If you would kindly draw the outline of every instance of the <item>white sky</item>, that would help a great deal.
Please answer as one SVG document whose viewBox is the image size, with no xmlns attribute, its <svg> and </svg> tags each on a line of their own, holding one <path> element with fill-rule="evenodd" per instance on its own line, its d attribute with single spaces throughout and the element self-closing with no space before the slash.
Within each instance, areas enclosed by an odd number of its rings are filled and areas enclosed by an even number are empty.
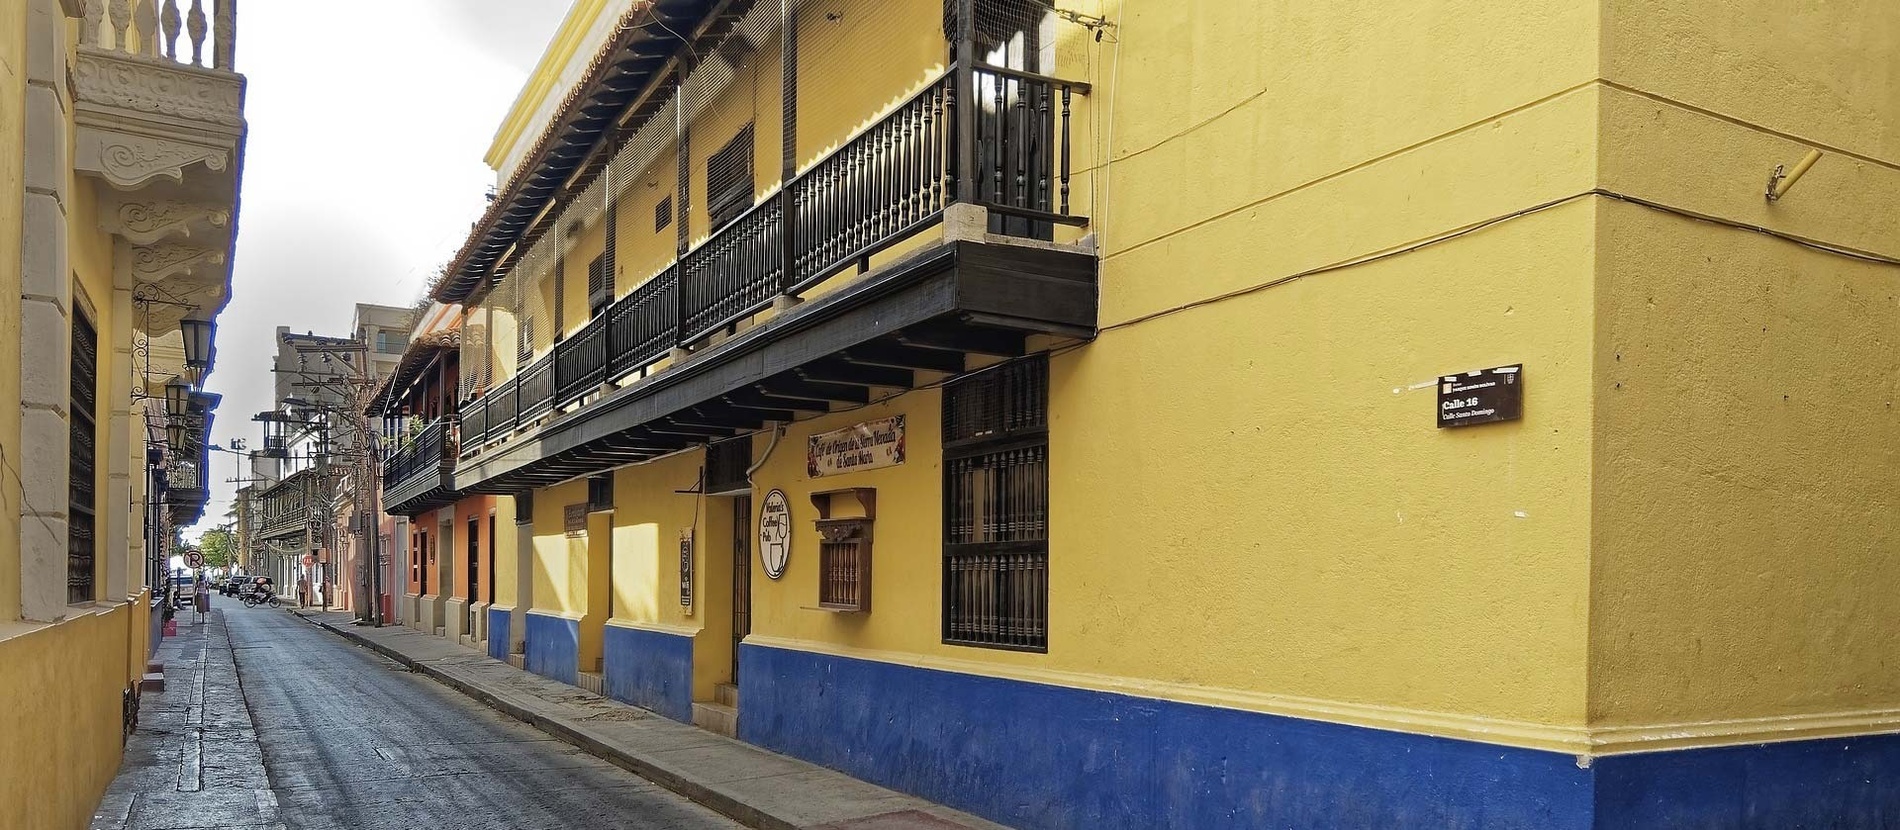
<svg viewBox="0 0 1900 830">
<path fill-rule="evenodd" d="M 570 0 L 339 0 L 322 4 L 253 0 L 240 8 L 236 66 L 249 79 L 245 109 L 249 125 L 231 301 L 219 319 L 216 362 L 208 390 L 224 395 L 212 436 L 221 446 L 238 437 L 254 450 L 262 439 L 252 415 L 272 407 L 272 335 L 277 327 L 347 336 L 355 302 L 408 305 L 418 296 L 427 277 L 456 251 L 483 209 L 494 176 L 482 160 L 496 129 L 570 5 Z M 249 472 L 233 454 L 212 453 L 213 498 L 199 527 L 222 524 L 238 485 L 224 481 Z"/>
</svg>

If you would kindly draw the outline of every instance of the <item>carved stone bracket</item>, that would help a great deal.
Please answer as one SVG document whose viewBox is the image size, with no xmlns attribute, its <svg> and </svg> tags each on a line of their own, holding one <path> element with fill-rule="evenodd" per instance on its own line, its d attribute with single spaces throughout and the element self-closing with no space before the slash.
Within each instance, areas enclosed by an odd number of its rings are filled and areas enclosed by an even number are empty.
<svg viewBox="0 0 1900 830">
<path fill-rule="evenodd" d="M 229 229 L 231 210 L 226 206 L 185 202 L 173 200 L 133 201 L 113 201 L 108 199 L 101 201 L 98 222 L 100 229 L 123 237 L 134 244 L 150 246 L 172 237 L 188 237 L 200 228 Z"/>
<path fill-rule="evenodd" d="M 202 162 L 209 170 L 222 171 L 228 166 L 229 154 L 225 149 L 168 140 L 82 129 L 78 140 L 76 168 L 84 172 L 97 173 L 117 188 L 131 190 L 144 185 L 156 177 L 163 176 L 182 182 L 185 168 Z"/>
<path fill-rule="evenodd" d="M 89 105 L 163 115 L 237 128 L 243 125 L 240 106 L 243 78 L 232 73 L 86 48 L 81 48 L 75 63 L 73 76 L 78 100 Z"/>
<path fill-rule="evenodd" d="M 192 276 L 197 269 L 222 265 L 226 258 L 223 247 L 209 248 L 166 242 L 149 246 L 134 246 L 131 250 L 131 276 L 138 282 L 157 282 L 176 275 Z"/>
</svg>

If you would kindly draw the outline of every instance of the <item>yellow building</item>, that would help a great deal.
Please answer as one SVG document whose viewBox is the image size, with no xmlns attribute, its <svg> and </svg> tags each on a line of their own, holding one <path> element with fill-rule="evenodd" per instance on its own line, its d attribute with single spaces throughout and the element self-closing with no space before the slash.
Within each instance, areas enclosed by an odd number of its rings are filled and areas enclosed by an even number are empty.
<svg viewBox="0 0 1900 830">
<path fill-rule="evenodd" d="M 463 314 L 451 476 L 425 464 L 443 498 L 511 496 L 515 544 L 440 551 L 457 574 L 472 550 L 495 587 L 484 631 L 490 653 L 540 673 L 1020 827 L 1428 827 L 1887 826 L 1900 811 L 1900 674 L 1879 612 L 1900 587 L 1899 443 L 1900 101 L 1900 6 L 1867 1 L 1789 8 L 1762 0 L 1126 4 L 1112 0 L 579 0 L 495 139 L 498 196 L 432 294 Z"/>
<path fill-rule="evenodd" d="M 244 124 L 241 107 L 244 78 L 231 71 L 234 6 L 227 0 L 180 18 L 173 0 L 108 11 L 103 0 L 10 0 L 0 3 L 0 400 L 0 517 L 0 771 L 0 827 L 83 828 L 117 769 L 161 618 L 152 590 L 167 574 L 171 529 L 199 520 L 207 499 L 206 438 L 218 399 L 197 389 L 211 365 L 210 328 L 227 295 Z"/>
</svg>

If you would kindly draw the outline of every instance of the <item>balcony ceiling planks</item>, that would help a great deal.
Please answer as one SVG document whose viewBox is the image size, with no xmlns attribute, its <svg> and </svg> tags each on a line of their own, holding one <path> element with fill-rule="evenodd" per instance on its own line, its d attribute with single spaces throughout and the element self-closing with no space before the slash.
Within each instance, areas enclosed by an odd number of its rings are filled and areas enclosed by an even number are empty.
<svg viewBox="0 0 1900 830">
<path fill-rule="evenodd" d="M 519 251 L 546 230 L 566 184 L 572 192 L 587 183 L 610 159 L 610 154 L 595 151 L 614 137 L 616 117 L 667 77 L 666 69 L 689 42 L 700 52 L 729 32 L 755 0 L 659 0 L 633 6 L 558 110 L 524 162 L 485 213 L 432 292 L 433 298 L 446 303 L 466 302 L 488 287 L 486 278 L 511 249 Z M 659 96 L 647 95 L 641 108 L 650 110 Z M 543 221 L 528 224 L 538 215 Z M 691 32 L 682 40 L 678 33 Z"/>
<path fill-rule="evenodd" d="M 869 280 L 812 301 L 675 366 L 555 418 L 531 434 L 464 461 L 455 478 L 464 492 L 511 493 L 633 463 L 842 405 L 863 405 L 885 390 L 915 388 L 918 372 L 962 372 L 971 356 L 1021 355 L 1029 334 L 1084 337 L 1093 332 L 1095 315 L 1095 262 L 1092 255 L 950 241 L 925 250 Z M 1032 271 L 1042 287 L 1027 296 L 996 276 Z"/>
</svg>

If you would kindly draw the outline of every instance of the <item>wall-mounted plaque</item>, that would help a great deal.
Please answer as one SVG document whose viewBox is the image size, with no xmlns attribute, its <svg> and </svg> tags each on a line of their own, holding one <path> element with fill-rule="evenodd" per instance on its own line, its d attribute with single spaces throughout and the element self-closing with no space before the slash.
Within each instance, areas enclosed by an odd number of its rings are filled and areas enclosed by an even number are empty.
<svg viewBox="0 0 1900 830">
<path fill-rule="evenodd" d="M 1456 427 L 1518 419 L 1522 416 L 1523 366 L 1519 364 L 1440 377 L 1436 423 L 1439 428 Z"/>
<path fill-rule="evenodd" d="M 680 604 L 689 616 L 692 612 L 694 586 L 693 577 L 694 539 L 693 530 L 689 529 L 681 532 L 679 547 L 679 557 Z"/>
<path fill-rule="evenodd" d="M 759 550 L 760 560 L 766 574 L 770 579 L 777 580 L 784 575 L 789 559 L 792 531 L 788 499 L 782 490 L 774 489 L 768 493 L 761 507 L 759 523 Z"/>
<path fill-rule="evenodd" d="M 895 416 L 862 423 L 812 436 L 808 442 L 808 474 L 812 477 L 895 466 L 905 461 L 905 415 Z"/>
<path fill-rule="evenodd" d="M 563 512 L 564 532 L 568 534 L 582 534 L 586 532 L 588 511 L 588 506 L 586 502 L 564 505 Z"/>
</svg>

